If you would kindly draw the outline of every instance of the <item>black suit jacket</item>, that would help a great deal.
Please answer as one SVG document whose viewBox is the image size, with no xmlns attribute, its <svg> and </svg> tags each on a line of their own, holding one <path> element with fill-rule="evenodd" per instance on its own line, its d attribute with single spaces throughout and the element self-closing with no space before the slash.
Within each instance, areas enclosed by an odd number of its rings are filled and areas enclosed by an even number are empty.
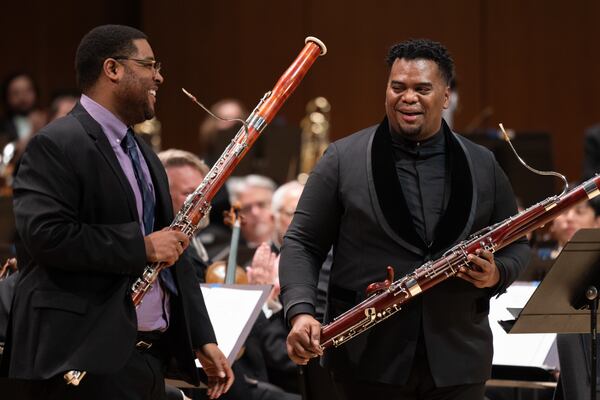
<svg viewBox="0 0 600 400">
<path fill-rule="evenodd" d="M 395 169 L 388 123 L 386 119 L 380 126 L 371 127 L 333 143 L 313 171 L 303 192 L 291 225 L 285 237 L 280 264 L 281 296 L 288 320 L 299 312 L 314 313 L 318 275 L 329 249 L 333 244 L 333 262 L 330 278 L 326 322 L 364 299 L 364 292 L 369 283 L 386 279 L 386 266 L 393 265 L 397 278 L 408 274 L 428 260 L 439 258 L 445 250 L 474 232 L 516 213 L 516 205 L 510 184 L 490 151 L 455 134 L 444 124 L 451 176 L 451 193 L 445 213 L 440 220 L 433 244 L 428 248 L 414 228 Z M 450 279 L 416 298 L 397 314 L 339 348 L 325 351 L 325 362 L 339 377 L 397 384 L 405 383 L 410 373 L 418 339 L 422 331 L 432 374 L 437 386 L 483 382 L 490 377 L 492 356 L 492 336 L 487 319 L 490 297 L 495 293 L 500 293 L 514 280 L 525 265 L 529 255 L 529 247 L 524 239 L 496 253 L 496 261 L 502 278 L 496 290 L 480 289 L 461 279 Z"/>
<path fill-rule="evenodd" d="M 14 378 L 45 379 L 72 369 L 99 374 L 114 372 L 124 366 L 134 348 L 137 326 L 135 309 L 130 296 L 130 285 L 141 273 L 146 264 L 145 250 L 133 192 L 101 127 L 79 104 L 69 115 L 50 124 L 32 138 L 23 157 L 14 185 L 14 207 L 17 229 L 22 241 L 17 250 L 21 276 L 16 289 L 2 372 Z M 171 297 L 171 322 L 166 334 L 170 337 L 170 355 L 175 358 L 183 378 L 198 383 L 193 350 L 216 340 L 193 269 L 183 258 L 173 268 L 180 295 Z M 142 140 L 136 139 L 149 168 L 155 189 L 156 199 L 155 229 L 159 230 L 171 222 L 173 215 L 166 174 L 158 158 Z"/>
</svg>

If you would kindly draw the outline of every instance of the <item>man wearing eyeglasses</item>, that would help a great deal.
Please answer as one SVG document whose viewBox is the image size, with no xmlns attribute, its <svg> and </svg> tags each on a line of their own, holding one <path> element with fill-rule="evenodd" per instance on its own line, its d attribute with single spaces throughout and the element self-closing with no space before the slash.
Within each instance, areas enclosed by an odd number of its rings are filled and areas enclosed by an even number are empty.
<svg viewBox="0 0 600 400">
<path fill-rule="evenodd" d="M 208 396 L 217 398 L 230 387 L 234 377 L 225 357 L 218 348 L 193 268 L 180 258 L 189 242 L 185 234 L 163 229 L 174 219 L 165 171 L 153 151 L 133 134 L 131 126 L 154 116 L 157 92 L 164 79 L 144 32 L 126 26 L 108 25 L 95 28 L 80 41 L 75 60 L 78 84 L 83 95 L 71 113 L 42 129 L 30 143 L 24 155 L 14 185 L 14 206 L 17 229 L 21 239 L 17 251 L 22 273 L 16 292 L 1 373 L 24 380 L 18 398 L 87 399 L 163 399 L 165 395 L 163 375 L 167 365 L 176 365 L 180 377 L 192 383 L 200 383 L 194 360 L 199 357 L 208 378 Z M 148 263 L 161 261 L 168 265 L 137 309 L 133 305 L 130 288 Z M 79 386 L 67 385 L 62 376 L 69 370 L 88 371 Z"/>
</svg>

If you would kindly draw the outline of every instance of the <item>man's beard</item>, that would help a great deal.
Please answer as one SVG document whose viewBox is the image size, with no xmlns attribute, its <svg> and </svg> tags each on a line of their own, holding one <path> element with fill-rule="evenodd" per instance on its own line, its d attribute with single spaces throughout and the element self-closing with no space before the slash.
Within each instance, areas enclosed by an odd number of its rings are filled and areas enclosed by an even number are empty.
<svg viewBox="0 0 600 400">
<path fill-rule="evenodd" d="M 20 108 L 12 109 L 11 111 L 11 115 L 14 116 L 21 116 L 26 117 L 36 108 L 33 106 L 26 108 Z"/>
<path fill-rule="evenodd" d="M 120 113 L 125 120 L 124 122 L 128 125 L 133 125 L 153 118 L 155 113 L 149 105 L 147 100 L 142 102 L 141 100 L 141 96 L 136 96 L 136 91 L 125 89 L 123 94 L 120 98 Z"/>
<path fill-rule="evenodd" d="M 128 74 L 122 83 L 119 99 L 120 105 L 119 111 L 124 119 L 126 119 L 125 123 L 129 125 L 133 125 L 153 118 L 155 114 L 153 109 L 149 103 L 149 89 L 143 90 L 139 81 L 134 79 L 130 74 L 132 73 L 128 71 Z"/>
</svg>

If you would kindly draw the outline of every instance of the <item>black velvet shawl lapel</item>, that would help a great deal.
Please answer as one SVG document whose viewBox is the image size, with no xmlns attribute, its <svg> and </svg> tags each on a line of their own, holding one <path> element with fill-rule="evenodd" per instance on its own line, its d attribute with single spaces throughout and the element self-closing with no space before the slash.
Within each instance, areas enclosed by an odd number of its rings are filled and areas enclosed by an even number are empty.
<svg viewBox="0 0 600 400">
<path fill-rule="evenodd" d="M 450 196 L 447 207 L 438 224 L 434 241 L 431 248 L 427 249 L 426 244 L 414 228 L 414 224 L 400 185 L 395 166 L 391 140 L 388 122 L 386 117 L 375 131 L 370 150 L 370 164 L 374 186 L 377 197 L 379 207 L 384 218 L 384 230 L 388 230 L 386 225 L 407 244 L 419 253 L 426 253 L 433 254 L 446 249 L 462 238 L 468 231 L 473 219 L 475 202 L 470 164 L 466 151 L 444 121 L 443 126 L 448 156 L 447 164 L 451 171 L 450 180 Z"/>
<path fill-rule="evenodd" d="M 473 178 L 467 153 L 445 122 L 446 121 L 442 121 L 446 142 L 447 155 L 448 155 L 447 165 L 450 169 L 451 173 L 450 178 L 450 188 L 451 192 L 448 204 L 436 227 L 435 238 L 430 250 L 432 254 L 445 250 L 463 238 L 470 229 L 474 215 L 475 195 L 474 191 Z"/>
<path fill-rule="evenodd" d="M 386 222 L 397 235 L 412 246 L 422 250 L 426 247 L 424 242 L 414 228 L 413 221 L 401 188 L 395 166 L 389 127 L 387 118 L 385 118 L 376 130 L 373 139 L 371 149 L 371 163 L 373 179 L 379 205 Z"/>
</svg>

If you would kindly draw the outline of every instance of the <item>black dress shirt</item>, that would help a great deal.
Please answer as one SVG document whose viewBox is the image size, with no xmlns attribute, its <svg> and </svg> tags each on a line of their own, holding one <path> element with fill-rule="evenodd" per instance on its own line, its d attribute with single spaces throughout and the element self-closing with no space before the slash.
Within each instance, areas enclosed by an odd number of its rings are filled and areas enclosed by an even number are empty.
<svg viewBox="0 0 600 400">
<path fill-rule="evenodd" d="M 446 152 L 445 136 L 442 128 L 432 137 L 422 141 L 413 141 L 391 131 L 392 144 L 396 170 L 407 205 L 412 215 L 415 229 L 429 248 L 435 237 L 435 232 L 438 223 L 446 207 L 450 192 L 449 175 Z"/>
</svg>

